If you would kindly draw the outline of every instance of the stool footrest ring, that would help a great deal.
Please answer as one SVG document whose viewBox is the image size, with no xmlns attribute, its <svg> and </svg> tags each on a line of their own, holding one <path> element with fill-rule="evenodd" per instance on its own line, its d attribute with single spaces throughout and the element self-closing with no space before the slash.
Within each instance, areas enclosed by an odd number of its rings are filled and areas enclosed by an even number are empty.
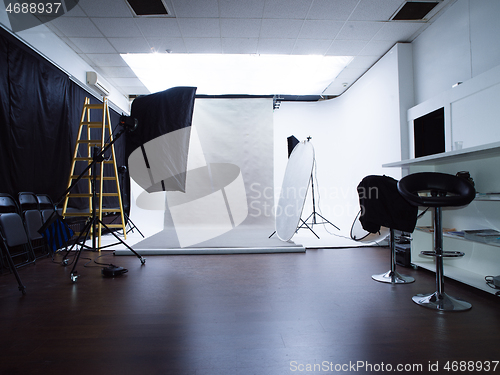
<svg viewBox="0 0 500 375">
<path fill-rule="evenodd" d="M 463 252 L 455 251 L 443 251 L 443 253 L 441 254 L 437 254 L 436 252 L 432 251 L 421 251 L 421 253 L 422 255 L 438 257 L 463 257 L 465 254 Z"/>
</svg>

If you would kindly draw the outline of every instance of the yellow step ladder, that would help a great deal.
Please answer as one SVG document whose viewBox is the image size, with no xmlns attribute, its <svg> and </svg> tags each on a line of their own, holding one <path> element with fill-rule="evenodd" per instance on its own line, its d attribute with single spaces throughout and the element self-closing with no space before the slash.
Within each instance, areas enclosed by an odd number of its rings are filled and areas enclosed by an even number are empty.
<svg viewBox="0 0 500 375">
<path fill-rule="evenodd" d="M 126 232 L 122 201 L 120 190 L 114 145 L 112 143 L 110 149 L 110 157 L 102 162 L 96 164 L 94 168 L 90 168 L 78 184 L 86 185 L 86 188 L 80 188 L 84 192 L 74 193 L 70 192 L 66 195 L 63 206 L 62 213 L 63 218 L 72 217 L 92 217 L 92 194 L 93 170 L 95 171 L 97 183 L 96 189 L 96 216 L 99 220 L 97 227 L 98 248 L 101 249 L 101 234 L 103 213 L 120 213 L 121 219 L 121 224 L 105 224 L 109 228 L 122 228 L 125 240 L 126 238 Z M 72 160 L 68 188 L 80 177 L 76 170 L 78 165 L 81 171 L 88 167 L 93 162 L 94 148 L 96 147 L 102 150 L 107 144 L 112 142 L 113 138 L 108 103 L 107 98 L 103 98 L 103 104 L 90 104 L 90 98 L 85 98 L 76 142 Z M 68 201 L 73 198 L 88 198 L 88 211 L 80 212 L 72 212 L 68 210 Z M 116 208 L 103 209 L 103 197 L 117 197 L 120 205 Z M 116 191 L 110 192 L 104 192 L 104 181 L 115 181 Z M 95 112 L 99 110 L 103 118 L 99 121 L 91 121 L 91 110 L 96 118 Z M 104 165 L 112 164 L 112 169 L 111 176 L 104 176 Z M 106 184 L 106 188 L 110 189 L 110 184 Z M 91 238 L 95 234 L 91 232 Z"/>
</svg>

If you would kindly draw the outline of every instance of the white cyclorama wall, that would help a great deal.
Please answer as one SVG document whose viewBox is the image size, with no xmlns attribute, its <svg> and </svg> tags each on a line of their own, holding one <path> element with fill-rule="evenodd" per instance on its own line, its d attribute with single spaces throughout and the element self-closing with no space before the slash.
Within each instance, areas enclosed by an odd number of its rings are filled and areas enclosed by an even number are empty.
<svg viewBox="0 0 500 375">
<path fill-rule="evenodd" d="M 82 59 L 66 44 L 55 34 L 43 24 L 38 26 L 15 33 L 18 37 L 63 69 L 86 87 L 86 71 L 95 71 L 89 64 Z M 108 98 L 112 104 L 113 108 L 119 112 L 129 113 L 130 109 L 130 105 L 128 99 L 110 84 L 109 85 L 110 94 Z M 4 7 L 0 7 L 0 23 L 11 31 L 9 20 Z"/>
<path fill-rule="evenodd" d="M 449 9 L 412 42 L 413 50 L 414 79 L 415 89 L 415 104 L 421 103 L 449 89 L 458 82 L 464 82 L 490 70 L 498 65 L 500 61 L 500 24 L 497 19 L 500 12 L 500 1 L 457 0 Z"/>
<path fill-rule="evenodd" d="M 338 98 L 322 102 L 306 103 L 283 102 L 274 115 L 276 202 L 287 162 L 287 137 L 293 135 L 302 141 L 311 135 L 316 157 L 315 189 L 316 210 L 338 227 L 340 231 L 327 224 L 316 227 L 319 240 L 306 229 L 302 229 L 291 239 L 308 247 L 333 246 L 355 246 L 360 243 L 337 236 L 349 237 L 350 228 L 359 209 L 359 200 L 356 187 L 366 175 L 388 175 L 397 179 L 401 177 L 401 170 L 382 168 L 382 164 L 401 159 L 401 113 L 406 114 L 406 108 L 401 108 L 399 66 L 401 62 L 399 55 L 412 52 L 407 47 L 401 48 L 396 45 L 345 93 Z M 312 197 L 307 197 L 304 211 L 303 220 L 312 212 Z"/>
</svg>

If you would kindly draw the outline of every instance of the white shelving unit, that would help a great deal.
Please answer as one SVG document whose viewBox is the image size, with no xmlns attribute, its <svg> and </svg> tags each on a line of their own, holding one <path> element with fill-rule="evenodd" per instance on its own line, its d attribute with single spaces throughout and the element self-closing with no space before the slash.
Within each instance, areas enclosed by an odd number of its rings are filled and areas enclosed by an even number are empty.
<svg viewBox="0 0 500 375">
<path fill-rule="evenodd" d="M 456 230 L 495 229 L 500 231 L 500 201 L 500 183 L 500 141 L 489 144 L 391 163 L 386 164 L 382 167 L 401 167 L 412 173 L 427 171 L 433 171 L 452 174 L 462 171 L 468 171 L 473 179 L 478 193 L 477 198 L 466 207 L 443 209 L 443 227 Z M 500 247 L 495 244 L 486 244 L 451 235 L 445 235 L 443 239 L 444 250 L 465 252 L 465 256 L 458 258 L 444 258 L 444 272 L 446 276 L 490 293 L 495 293 L 499 291 L 488 286 L 485 281 L 485 276 L 493 276 L 500 275 Z M 416 229 L 413 234 L 411 255 L 413 264 L 435 272 L 435 265 L 434 258 L 421 255 L 420 251 L 433 249 L 433 237 L 432 233 Z M 432 213 L 427 213 L 418 221 L 417 226 L 432 226 Z"/>
</svg>

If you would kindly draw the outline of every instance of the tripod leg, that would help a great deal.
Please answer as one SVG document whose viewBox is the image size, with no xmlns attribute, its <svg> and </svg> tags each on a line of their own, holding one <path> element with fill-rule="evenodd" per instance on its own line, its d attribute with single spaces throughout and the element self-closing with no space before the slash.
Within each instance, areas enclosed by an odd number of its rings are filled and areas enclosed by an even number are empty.
<svg viewBox="0 0 500 375">
<path fill-rule="evenodd" d="M 63 257 L 62 264 L 67 266 L 68 262 L 67 258 L 68 256 L 75 246 L 77 246 L 80 241 L 81 240 L 83 235 L 85 234 L 85 239 L 82 244 L 82 246 L 84 246 L 83 244 L 87 239 L 88 232 L 92 221 L 88 221 L 85 225 L 82 231 L 76 239 L 69 249 L 67 247 L 65 256 Z"/>
<path fill-rule="evenodd" d="M 143 238 L 145 237 L 141 231 L 139 229 L 132 221 L 128 216 L 128 215 L 124 213 L 125 218 L 126 216 L 126 221 L 131 223 L 132 224 L 131 227 L 130 231 L 132 231 L 136 228 L 139 233 Z"/>
<path fill-rule="evenodd" d="M 99 223 L 103 226 L 119 241 L 136 255 L 140 260 L 142 265 L 146 264 L 145 263 L 145 259 L 139 254 L 134 250 L 120 238 L 103 223 L 102 221 L 98 220 Z"/>
<path fill-rule="evenodd" d="M 336 229 L 341 230 L 338 227 L 322 216 L 321 214 L 317 213 L 315 214 L 322 218 L 325 222 L 330 224 L 336 228 Z"/>
<path fill-rule="evenodd" d="M 300 219 L 301 220 L 303 224 L 302 224 L 296 229 L 300 229 L 306 227 L 310 229 L 311 229 L 314 223 L 312 225 L 311 223 L 311 228 L 306 224 L 309 219 L 313 216 L 314 212 L 312 213 L 304 220 Z"/>
<path fill-rule="evenodd" d="M 91 219 L 86 225 L 81 233 L 78 238 L 81 238 L 82 234 L 86 233 L 85 234 L 85 241 L 81 244 L 80 245 L 80 249 L 79 249 L 72 269 L 70 275 L 72 282 L 76 282 L 78 277 L 76 270 L 76 267 L 84 247 L 84 243 L 88 238 L 93 221 Z M 72 249 L 74 245 L 73 245 L 70 250 Z M 77 244 L 77 242 L 74 243 Z M 95 232 L 94 235 L 95 237 Z"/>
<path fill-rule="evenodd" d="M 304 220 L 300 219 L 302 222 L 301 226 L 297 228 L 297 230 L 305 226 L 307 228 L 319 239 L 321 238 L 313 231 L 313 230 Z"/>
</svg>

